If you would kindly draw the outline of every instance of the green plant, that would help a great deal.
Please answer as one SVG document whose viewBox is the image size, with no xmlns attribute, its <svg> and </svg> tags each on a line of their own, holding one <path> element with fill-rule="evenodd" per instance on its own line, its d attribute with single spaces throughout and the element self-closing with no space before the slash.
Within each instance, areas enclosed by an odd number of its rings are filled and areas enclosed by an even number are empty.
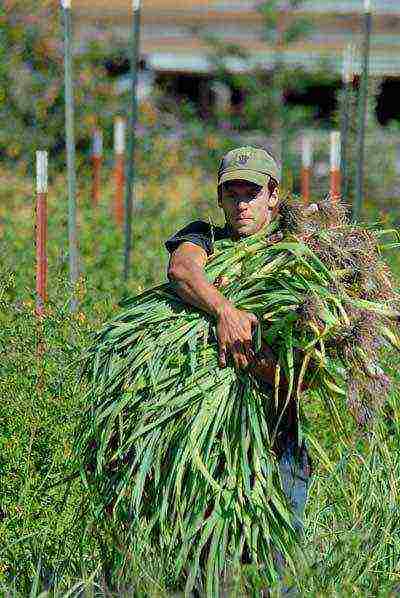
<svg viewBox="0 0 400 598">
<path fill-rule="evenodd" d="M 238 568 L 247 551 L 265 583 L 277 582 L 273 549 L 279 550 L 292 565 L 296 538 L 291 523 L 291 512 L 283 497 L 273 452 L 282 417 L 292 399 L 300 411 L 303 384 L 307 383 L 329 411 L 333 425 L 342 427 L 343 402 L 361 426 L 365 424 L 386 398 L 389 382 L 381 367 L 380 347 L 385 341 L 400 349 L 400 340 L 396 328 L 398 299 L 385 264 L 377 256 L 383 232 L 358 229 L 346 224 L 344 209 L 328 200 L 319 203 L 316 210 L 305 218 L 303 209 L 289 203 L 281 205 L 279 221 L 273 221 L 268 230 L 236 243 L 230 241 L 216 242 L 216 252 L 205 268 L 209 280 L 229 278 L 221 291 L 241 309 L 255 312 L 261 325 L 254 345 L 259 348 L 263 339 L 273 349 L 278 359 L 274 391 L 269 396 L 251 375 L 238 375 L 232 366 L 220 371 L 213 323 L 199 311 L 186 306 L 166 284 L 122 302 L 125 310 L 102 329 L 88 355 L 85 368 L 93 384 L 88 395 L 92 404 L 80 432 L 76 450 L 92 503 L 91 513 L 100 530 L 113 538 L 121 553 L 129 554 L 138 541 L 137 529 L 141 522 L 146 522 L 148 542 L 155 544 L 175 564 L 173 577 L 175 584 L 186 574 L 187 592 L 203 578 L 208 595 L 219 595 L 221 576 L 228 567 Z M 300 442 L 304 432 L 303 420 L 300 416 L 298 434 Z M 128 559 L 122 557 L 121 568 L 128 567 Z"/>
<path fill-rule="evenodd" d="M 30 163 L 34 150 L 49 150 L 54 158 L 64 149 L 64 97 L 62 12 L 58 0 L 45 0 L 39 3 L 29 0 L 6 0 L 0 8 L 0 114 L 3 124 L 0 134 L 0 159 L 11 161 L 22 158 Z M 87 150 L 91 143 L 92 130 L 96 123 L 111 128 L 113 117 L 116 111 L 116 99 L 112 83 L 107 77 L 103 61 L 104 52 L 107 42 L 106 38 L 91 41 L 85 53 L 75 57 L 75 89 L 76 113 L 80 120 L 76 141 L 79 150 Z"/>
</svg>

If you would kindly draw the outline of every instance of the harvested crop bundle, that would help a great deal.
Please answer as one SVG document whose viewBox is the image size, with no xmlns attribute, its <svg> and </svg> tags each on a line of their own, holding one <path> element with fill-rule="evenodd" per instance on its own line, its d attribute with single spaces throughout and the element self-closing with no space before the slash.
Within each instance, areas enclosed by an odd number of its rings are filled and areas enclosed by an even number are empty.
<svg viewBox="0 0 400 598">
<path fill-rule="evenodd" d="M 381 367 L 380 349 L 388 344 L 400 348 L 397 326 L 399 297 L 379 253 L 382 233 L 345 224 L 343 208 L 324 201 L 306 218 L 302 207 L 289 202 L 281 206 L 280 216 L 261 232 L 239 241 L 219 241 L 206 268 L 207 275 L 238 308 L 255 313 L 260 323 L 253 344 L 258 351 L 265 342 L 276 355 L 275 387 L 268 391 L 251 372 L 238 374 L 233 367 L 219 368 L 214 322 L 202 312 L 184 304 L 167 283 L 123 302 L 124 311 L 103 328 L 87 357 L 86 369 L 91 379 L 90 398 L 93 406 L 81 429 L 78 447 L 84 474 L 101 511 L 110 511 L 132 536 L 140 523 L 146 522 L 149 539 L 170 555 L 174 564 L 173 579 L 185 576 L 187 591 L 205 574 L 207 595 L 218 595 L 222 571 L 249 558 L 263 573 L 268 583 L 276 579 L 274 551 L 278 550 L 289 563 L 296 540 L 290 508 L 284 496 L 274 453 L 285 411 L 294 402 L 298 411 L 298 442 L 302 434 L 301 400 L 304 387 L 319 395 L 334 417 L 338 418 L 338 406 L 345 401 L 359 423 L 365 422 L 384 399 L 389 382 Z"/>
</svg>

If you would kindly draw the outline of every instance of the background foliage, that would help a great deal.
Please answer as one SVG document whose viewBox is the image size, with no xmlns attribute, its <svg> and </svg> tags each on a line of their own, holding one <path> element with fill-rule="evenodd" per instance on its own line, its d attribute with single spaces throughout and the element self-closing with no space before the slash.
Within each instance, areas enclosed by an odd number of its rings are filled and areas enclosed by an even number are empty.
<svg viewBox="0 0 400 598">
<path fill-rule="evenodd" d="M 0 5 L 0 116 L 2 123 L 0 134 L 0 160 L 30 159 L 31 147 L 50 151 L 54 157 L 63 151 L 65 145 L 63 51 L 62 11 L 58 0 L 45 0 L 38 2 L 31 0 L 7 0 Z M 75 80 L 76 110 L 79 125 L 76 129 L 77 148 L 81 150 L 89 146 L 93 127 L 98 119 L 102 119 L 104 126 L 112 127 L 112 120 L 116 110 L 114 85 L 107 77 L 103 62 L 107 35 L 91 40 L 84 53 L 79 53 L 75 60 L 77 76 Z"/>
<path fill-rule="evenodd" d="M 146 141 L 153 158 L 142 148 L 139 153 L 138 199 L 134 219 L 134 249 L 131 282 L 126 290 L 121 282 L 122 234 L 112 221 L 113 184 L 110 170 L 104 171 L 102 199 L 97 213 L 90 206 L 90 173 L 82 167 L 79 189 L 80 244 L 82 277 L 79 284 L 80 310 L 72 316 L 68 311 L 66 201 L 64 176 L 57 174 L 49 194 L 49 310 L 41 327 L 34 318 L 34 208 L 33 181 L 4 169 L 0 173 L 1 272 L 0 383 L 2 390 L 0 448 L 0 587 L 18 596 L 54 588 L 57 596 L 68 590 L 104 588 L 108 580 L 121 593 L 135 590 L 138 596 L 167 596 L 168 562 L 149 552 L 147 546 L 138 546 L 121 575 L 121 553 L 112 535 L 99 537 L 90 520 L 80 516 L 87 493 L 78 478 L 59 485 L 72 472 L 71 453 L 74 430 L 83 414 L 85 385 L 78 380 L 78 358 L 100 325 L 118 311 L 117 302 L 126 292 L 131 294 L 165 278 L 167 255 L 162 242 L 184 223 L 200 217 L 221 222 L 215 203 L 215 183 L 213 175 L 217 157 L 232 143 L 226 138 L 192 128 L 182 139 L 173 141 L 154 133 Z M 397 381 L 388 406 L 373 430 L 361 431 L 350 425 L 334 438 L 325 433 L 323 406 L 316 403 L 307 406 L 310 427 L 324 446 L 324 454 L 313 452 L 314 477 L 306 520 L 306 557 L 297 559 L 298 585 L 309 596 L 393 595 L 399 582 L 400 539 L 398 535 L 399 412 L 397 397 L 399 392 L 398 363 L 387 364 Z M 236 581 L 239 595 L 243 595 L 246 579 L 255 572 L 245 571 Z M 392 266 L 399 272 L 398 256 L 391 256 Z M 369 203 L 371 218 L 379 214 Z"/>
<path fill-rule="evenodd" d="M 79 229 L 82 274 L 79 284 L 79 312 L 69 314 L 66 182 L 63 174 L 64 122 L 61 26 L 59 0 L 4 0 L 0 6 L 0 327 L 0 593 L 6 595 L 78 595 L 82 591 L 103 593 L 111 577 L 117 595 L 166 596 L 169 562 L 140 545 L 124 571 L 120 572 L 121 551 L 112 536 L 99 538 L 90 519 L 80 516 L 87 494 L 79 479 L 68 479 L 72 470 L 71 456 L 74 431 L 85 409 L 84 384 L 78 379 L 78 358 L 101 324 L 117 312 L 119 299 L 165 278 L 167 256 L 162 242 L 186 222 L 200 218 L 221 222 L 215 203 L 215 174 L 219 157 L 238 143 L 271 144 L 269 120 L 259 135 L 246 126 L 251 122 L 258 127 L 257 113 L 271 108 L 263 85 L 248 99 L 243 126 L 236 126 L 233 115 L 224 115 L 234 125 L 223 129 L 221 120 L 202 122 L 188 103 L 179 103 L 168 111 L 159 109 L 168 103 L 157 94 L 155 103 L 145 102 L 140 106 L 137 197 L 134 218 L 134 247 L 131 279 L 127 288 L 121 282 L 123 236 L 112 221 L 113 182 L 111 145 L 113 117 L 123 110 L 123 99 L 115 97 L 113 83 L 105 77 L 103 62 L 108 36 L 101 36 L 90 45 L 87 52 L 76 57 L 77 138 L 79 153 Z M 306 596 L 395 596 L 400 592 L 399 483 L 399 418 L 400 364 L 391 362 L 386 367 L 396 380 L 390 399 L 375 428 L 364 432 L 350 425 L 333 438 L 326 433 L 325 416 L 318 402 L 307 405 L 310 428 L 322 442 L 324 453 L 313 448 L 314 478 L 306 516 L 306 558 L 297 558 L 297 574 L 288 574 Z M 34 317 L 34 181 L 26 176 L 26 163 L 32 165 L 35 149 L 51 150 L 50 174 L 53 181 L 49 194 L 49 308 L 42 326 Z M 373 118 L 369 119 L 367 189 L 364 217 L 398 224 L 397 197 L 393 192 L 395 180 L 394 162 L 395 140 L 385 137 L 385 151 L 375 151 L 382 133 Z M 92 127 L 97 123 L 104 127 L 106 151 L 101 203 L 97 212 L 92 211 L 87 153 Z M 317 131 L 313 193 L 321 195 L 328 189 L 328 137 L 325 131 Z M 299 139 L 287 139 L 290 159 L 286 185 L 299 189 Z M 276 31 L 276 15 L 266 10 L 266 30 Z M 298 128 L 311 125 L 307 114 L 293 113 Z M 236 580 L 239 595 L 243 595 L 246 576 L 257 574 L 249 570 Z M 394 254 L 389 257 L 397 278 L 400 272 L 400 258 Z M 219 46 L 213 50 L 215 61 L 233 50 Z M 305 35 L 304 22 L 297 32 Z M 279 151 L 279 139 L 271 145 Z"/>
</svg>

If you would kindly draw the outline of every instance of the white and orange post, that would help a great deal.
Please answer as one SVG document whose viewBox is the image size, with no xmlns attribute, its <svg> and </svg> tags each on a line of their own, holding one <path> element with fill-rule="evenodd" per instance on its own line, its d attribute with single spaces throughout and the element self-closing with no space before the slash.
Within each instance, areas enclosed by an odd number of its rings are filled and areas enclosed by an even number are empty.
<svg viewBox="0 0 400 598">
<path fill-rule="evenodd" d="M 330 190 L 332 201 L 336 202 L 341 199 L 341 172 L 340 168 L 341 160 L 341 136 L 340 132 L 336 131 L 332 131 L 330 135 Z"/>
<path fill-rule="evenodd" d="M 348 146 L 351 116 L 351 95 L 354 76 L 355 48 L 354 44 L 348 44 L 344 51 L 343 60 L 343 73 L 344 97 L 341 124 L 341 164 L 342 186 L 342 196 L 346 198 L 348 193 L 349 180 L 348 173 Z"/>
<path fill-rule="evenodd" d="M 45 312 L 45 306 L 47 299 L 47 271 L 48 267 L 47 256 L 47 203 L 48 181 L 48 154 L 44 151 L 38 151 L 36 154 L 36 178 L 37 186 L 36 209 L 36 312 L 37 316 L 42 317 Z"/>
<path fill-rule="evenodd" d="M 96 128 L 93 133 L 92 160 L 92 204 L 93 208 L 97 207 L 100 201 L 101 191 L 101 173 L 103 157 L 103 135 L 100 129 Z"/>
<path fill-rule="evenodd" d="M 302 155 L 301 184 L 301 195 L 305 204 L 308 205 L 310 201 L 311 175 L 312 164 L 313 158 L 313 148 L 312 137 L 305 133 L 302 137 L 302 149 L 301 147 Z"/>
<path fill-rule="evenodd" d="M 114 128 L 114 142 L 115 164 L 115 194 L 114 215 L 117 224 L 122 227 L 124 220 L 124 196 L 125 174 L 125 156 L 126 134 L 126 123 L 124 119 L 120 117 L 115 119 Z"/>
</svg>

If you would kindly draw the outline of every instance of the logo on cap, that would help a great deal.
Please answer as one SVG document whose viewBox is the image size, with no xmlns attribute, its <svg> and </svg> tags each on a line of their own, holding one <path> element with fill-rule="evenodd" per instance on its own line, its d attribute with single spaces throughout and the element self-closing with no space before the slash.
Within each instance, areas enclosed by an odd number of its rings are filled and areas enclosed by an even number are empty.
<svg viewBox="0 0 400 598">
<path fill-rule="evenodd" d="M 249 156 L 245 154 L 238 155 L 237 162 L 239 166 L 243 166 L 248 162 L 249 158 Z"/>
</svg>

